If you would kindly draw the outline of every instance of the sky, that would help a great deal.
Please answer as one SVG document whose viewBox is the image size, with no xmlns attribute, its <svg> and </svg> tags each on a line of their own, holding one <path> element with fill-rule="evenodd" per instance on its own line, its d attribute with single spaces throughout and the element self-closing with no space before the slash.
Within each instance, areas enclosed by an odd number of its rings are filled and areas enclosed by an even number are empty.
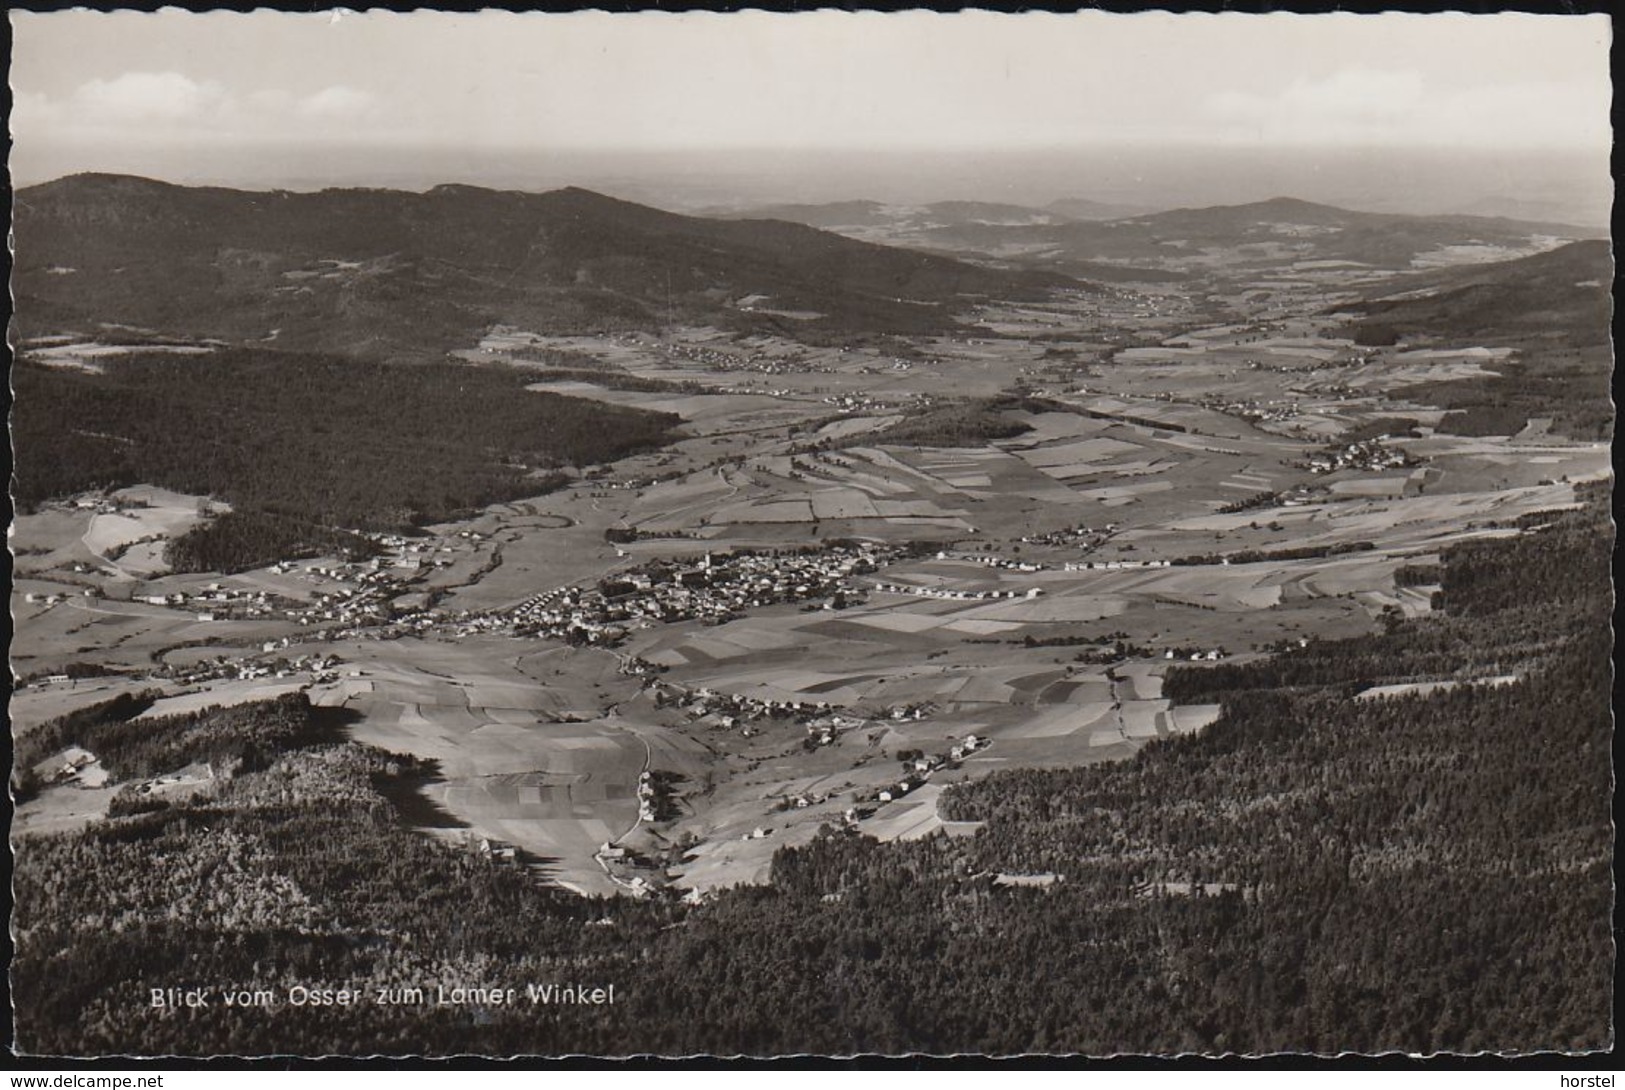
<svg viewBox="0 0 1625 1090">
<path fill-rule="evenodd" d="M 1604 16 L 1120 14 L 761 13 L 187 13 L 169 9 L 157 13 L 13 12 L 13 172 L 20 185 L 83 170 L 126 170 L 174 180 L 250 185 L 405 184 L 583 171 L 635 184 L 660 170 L 721 192 L 746 175 L 760 180 L 799 162 L 908 155 L 962 162 L 1000 156 L 1149 156 L 1204 149 L 1221 156 L 1283 155 L 1305 161 L 1372 148 L 1400 159 L 1505 157 L 1605 164 L 1610 137 L 1609 20 Z"/>
</svg>

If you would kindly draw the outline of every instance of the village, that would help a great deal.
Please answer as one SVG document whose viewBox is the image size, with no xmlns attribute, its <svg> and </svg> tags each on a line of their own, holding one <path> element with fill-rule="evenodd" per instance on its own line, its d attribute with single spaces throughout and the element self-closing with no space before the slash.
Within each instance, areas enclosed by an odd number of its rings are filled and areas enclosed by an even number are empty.
<svg viewBox="0 0 1625 1090">
<path fill-rule="evenodd" d="M 612 647 L 624 639 L 630 628 L 694 620 L 720 624 L 745 610 L 790 602 L 809 602 L 828 598 L 828 608 L 838 609 L 856 603 L 854 577 L 874 572 L 898 555 L 896 548 L 863 543 L 799 552 L 707 554 L 690 563 L 659 560 L 603 578 L 595 587 L 559 587 L 528 599 L 511 609 L 458 620 L 458 624 L 469 631 L 506 631 L 514 635 L 560 639 L 573 644 Z"/>
<path fill-rule="evenodd" d="M 342 661 L 337 655 L 317 653 L 282 655 L 291 645 L 284 642 L 272 642 L 265 644 L 261 654 L 276 657 L 266 658 L 234 658 L 221 655 L 185 666 L 159 665 L 146 676 L 153 679 L 166 679 L 182 685 L 197 685 L 214 681 L 247 681 L 298 678 L 309 684 L 324 684 L 339 681 Z"/>
<path fill-rule="evenodd" d="M 725 351 L 710 346 L 654 339 L 632 335 L 613 339 L 618 346 L 655 351 L 669 358 L 698 364 L 705 369 L 716 373 L 749 372 L 767 375 L 807 373 L 831 373 L 833 368 L 808 362 L 800 350 L 784 355 L 775 355 L 756 349 L 744 354 Z"/>
</svg>

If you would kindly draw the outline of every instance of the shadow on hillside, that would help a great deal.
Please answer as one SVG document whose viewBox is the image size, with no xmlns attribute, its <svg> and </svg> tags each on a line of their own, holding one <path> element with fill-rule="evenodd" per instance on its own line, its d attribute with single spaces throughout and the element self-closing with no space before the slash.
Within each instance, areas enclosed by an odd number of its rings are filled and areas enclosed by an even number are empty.
<svg viewBox="0 0 1625 1090">
<path fill-rule="evenodd" d="M 414 770 L 397 776 L 379 777 L 374 785 L 395 807 L 402 820 L 413 827 L 428 829 L 470 829 L 471 825 L 448 810 L 432 797 L 432 788 L 446 782 L 440 771 L 440 762 L 430 759 L 419 759 Z"/>
</svg>

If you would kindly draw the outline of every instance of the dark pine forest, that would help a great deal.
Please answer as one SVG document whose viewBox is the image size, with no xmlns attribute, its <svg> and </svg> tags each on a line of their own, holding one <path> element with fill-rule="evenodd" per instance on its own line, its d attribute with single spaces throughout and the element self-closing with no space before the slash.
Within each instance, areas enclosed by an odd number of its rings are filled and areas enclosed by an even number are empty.
<svg viewBox="0 0 1625 1090">
<path fill-rule="evenodd" d="M 443 520 L 494 503 L 542 493 L 566 480 L 561 471 L 616 459 L 667 442 L 678 418 L 525 388 L 532 379 L 514 369 L 445 363 L 397 365 L 339 356 L 224 348 L 201 357 L 147 352 L 113 360 L 103 373 L 56 369 L 19 361 L 13 369 L 14 496 L 23 512 L 52 497 L 143 482 L 225 500 L 234 510 L 171 542 L 169 561 L 180 571 L 243 570 L 299 554 L 364 548 L 351 530 L 399 530 Z"/>
</svg>

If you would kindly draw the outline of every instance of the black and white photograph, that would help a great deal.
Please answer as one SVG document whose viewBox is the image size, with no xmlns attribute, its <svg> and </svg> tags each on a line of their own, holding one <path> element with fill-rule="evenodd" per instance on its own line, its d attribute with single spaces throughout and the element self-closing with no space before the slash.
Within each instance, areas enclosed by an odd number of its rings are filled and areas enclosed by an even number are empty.
<svg viewBox="0 0 1625 1090">
<path fill-rule="evenodd" d="M 11 11 L 10 813 L 13 1060 L 244 1058 L 1010 1058 L 1519 1057 L 1578 1064 L 1614 1048 L 1611 18 L 1583 4 L 1567 13 L 773 12 Z"/>
</svg>

